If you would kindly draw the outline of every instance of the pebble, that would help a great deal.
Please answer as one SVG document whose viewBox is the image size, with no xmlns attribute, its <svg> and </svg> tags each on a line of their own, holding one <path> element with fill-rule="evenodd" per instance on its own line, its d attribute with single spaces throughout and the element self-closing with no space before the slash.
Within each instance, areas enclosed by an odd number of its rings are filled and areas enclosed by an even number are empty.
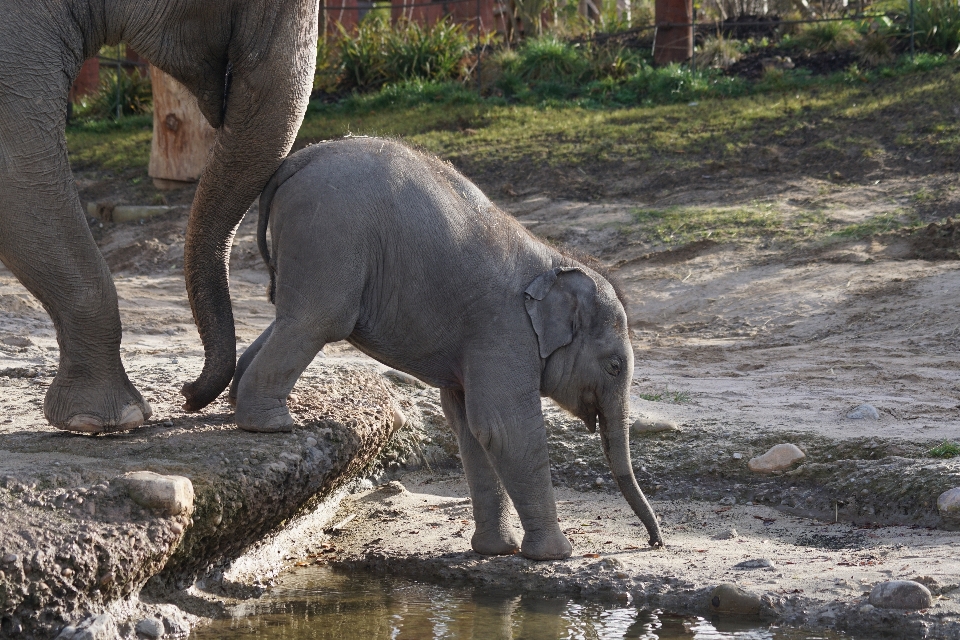
<svg viewBox="0 0 960 640">
<path fill-rule="evenodd" d="M 164 515 L 171 516 L 184 514 L 189 515 L 193 513 L 194 503 L 194 490 L 191 482 L 187 477 L 161 475 L 147 471 L 139 471 L 125 474 L 119 478 L 126 487 L 128 493 L 133 501 L 142 506 Z"/>
<path fill-rule="evenodd" d="M 752 471 L 760 473 L 768 473 L 787 469 L 797 462 L 805 458 L 805 454 L 796 445 L 790 444 L 778 444 L 762 455 L 749 460 L 748 464 L 748 468 Z"/>
<path fill-rule="evenodd" d="M 119 637 L 118 629 L 112 616 L 108 613 L 105 613 L 87 620 L 78 627 L 77 631 L 73 637 L 73 640 L 114 640 Z"/>
<path fill-rule="evenodd" d="M 771 560 L 764 558 L 760 558 L 756 559 L 752 559 L 744 561 L 734 565 L 733 569 L 758 569 L 762 568 L 767 569 L 775 569 L 775 565 Z"/>
<path fill-rule="evenodd" d="M 680 431 L 679 426 L 673 421 L 661 419 L 651 419 L 640 417 L 631 425 L 631 432 L 638 435 L 674 431 Z"/>
<path fill-rule="evenodd" d="M 138 635 L 142 635 L 148 638 L 161 638 L 164 633 L 164 627 L 161 621 L 153 618 L 145 618 L 136 624 L 135 630 Z"/>
<path fill-rule="evenodd" d="M 755 616 L 759 614 L 762 601 L 760 597 L 744 590 L 733 584 L 726 583 L 718 586 L 712 591 L 709 598 L 711 612 L 725 614 Z"/>
<path fill-rule="evenodd" d="M 8 553 L 3 556 L 2 561 L 3 563 L 8 564 L 15 563 L 20 557 L 16 554 L 12 553 Z"/>
<path fill-rule="evenodd" d="M 726 506 L 732 506 L 736 504 L 736 498 L 733 496 L 726 496 L 719 500 L 719 504 Z"/>
<path fill-rule="evenodd" d="M 594 483 L 597 486 L 603 486 L 605 483 L 604 479 L 600 477 L 596 477 Z"/>
<path fill-rule="evenodd" d="M 937 500 L 937 507 L 942 520 L 939 528 L 947 530 L 957 531 L 960 530 L 960 487 L 947 490 L 940 495 Z"/>
<path fill-rule="evenodd" d="M 316 446 L 318 442 L 315 438 L 309 436 L 306 440 L 306 445 L 309 447 L 314 447 Z"/>
<path fill-rule="evenodd" d="M 880 420 L 880 414 L 876 408 L 869 404 L 864 404 L 859 406 L 849 413 L 847 414 L 847 418 L 857 420 L 865 419 L 876 420 Z"/>
<path fill-rule="evenodd" d="M 713 539 L 718 540 L 729 540 L 737 538 L 739 534 L 735 528 L 730 528 L 720 532 L 713 537 Z"/>
<path fill-rule="evenodd" d="M 878 584 L 872 590 L 869 597 L 869 603 L 875 607 L 908 610 L 928 609 L 933 603 L 932 595 L 927 587 L 917 582 L 909 580 L 897 580 Z"/>
</svg>

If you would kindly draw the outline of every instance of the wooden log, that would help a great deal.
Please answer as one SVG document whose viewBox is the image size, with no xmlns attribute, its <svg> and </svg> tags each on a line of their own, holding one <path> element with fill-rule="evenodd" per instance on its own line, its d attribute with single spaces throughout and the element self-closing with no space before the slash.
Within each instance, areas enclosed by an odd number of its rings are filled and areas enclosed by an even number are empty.
<svg viewBox="0 0 960 640">
<path fill-rule="evenodd" d="M 158 188 L 177 188 L 198 180 L 203 170 L 215 139 L 215 131 L 200 112 L 196 99 L 186 88 L 170 76 L 151 66 L 150 70 L 154 104 L 153 135 L 148 173 Z"/>
</svg>

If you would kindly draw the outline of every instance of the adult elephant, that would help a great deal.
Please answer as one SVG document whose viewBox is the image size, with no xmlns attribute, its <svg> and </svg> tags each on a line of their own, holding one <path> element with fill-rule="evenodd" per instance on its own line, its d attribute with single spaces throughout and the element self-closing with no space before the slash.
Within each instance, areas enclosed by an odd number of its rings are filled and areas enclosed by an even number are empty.
<svg viewBox="0 0 960 640">
<path fill-rule="evenodd" d="M 43 402 L 45 416 L 55 427 L 76 432 L 101 433 L 135 428 L 151 415 L 151 408 L 128 379 L 120 358 L 121 327 L 115 287 L 86 223 L 68 161 L 65 139 L 67 93 L 84 59 L 97 54 L 101 46 L 126 42 L 159 68 L 183 83 L 198 99 L 201 111 L 217 131 L 216 142 L 196 192 L 187 227 L 184 259 L 187 291 L 206 354 L 200 378 L 183 387 L 186 409 L 197 410 L 214 400 L 232 379 L 236 357 L 235 334 L 228 285 L 228 258 L 233 235 L 240 219 L 290 149 L 306 109 L 315 66 L 318 0 L 0 0 L 0 193 L 0 259 L 42 303 L 54 321 L 60 348 L 60 366 Z"/>
</svg>

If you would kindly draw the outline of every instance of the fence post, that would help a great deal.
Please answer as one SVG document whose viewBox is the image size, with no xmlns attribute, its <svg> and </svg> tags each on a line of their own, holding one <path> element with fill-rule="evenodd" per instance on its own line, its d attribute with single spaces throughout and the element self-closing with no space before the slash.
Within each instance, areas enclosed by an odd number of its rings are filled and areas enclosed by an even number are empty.
<svg viewBox="0 0 960 640">
<path fill-rule="evenodd" d="M 915 59 L 915 44 L 914 40 L 915 24 L 915 19 L 914 0 L 909 0 L 910 20 L 910 44 L 911 60 Z"/>
<path fill-rule="evenodd" d="M 481 68 L 483 51 L 483 47 L 481 43 L 481 0 L 476 0 L 476 21 L 478 55 L 476 67 L 477 81 L 477 87 L 478 97 L 482 97 L 482 77 Z"/>
<path fill-rule="evenodd" d="M 656 31 L 654 49 L 654 60 L 656 64 L 666 64 L 674 62 L 683 62 L 689 60 L 693 55 L 692 20 L 692 0 L 655 0 L 655 22 L 657 27 Z"/>
</svg>

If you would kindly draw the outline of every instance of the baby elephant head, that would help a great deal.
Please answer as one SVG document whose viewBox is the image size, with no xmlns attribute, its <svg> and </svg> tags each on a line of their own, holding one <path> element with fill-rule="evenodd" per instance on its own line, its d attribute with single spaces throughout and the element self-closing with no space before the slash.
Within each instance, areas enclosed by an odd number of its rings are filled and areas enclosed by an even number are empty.
<svg viewBox="0 0 960 640">
<path fill-rule="evenodd" d="M 597 274 L 578 267 L 560 267 L 541 274 L 527 287 L 525 305 L 537 338 L 541 358 L 545 361 L 540 390 L 582 420 L 593 433 L 599 421 L 601 439 L 606 459 L 621 491 L 650 534 L 650 545 L 662 546 L 662 538 L 655 515 L 636 482 L 631 463 L 629 445 L 629 392 L 634 366 L 633 350 L 629 338 L 626 313 L 612 286 L 607 280 Z"/>
</svg>

